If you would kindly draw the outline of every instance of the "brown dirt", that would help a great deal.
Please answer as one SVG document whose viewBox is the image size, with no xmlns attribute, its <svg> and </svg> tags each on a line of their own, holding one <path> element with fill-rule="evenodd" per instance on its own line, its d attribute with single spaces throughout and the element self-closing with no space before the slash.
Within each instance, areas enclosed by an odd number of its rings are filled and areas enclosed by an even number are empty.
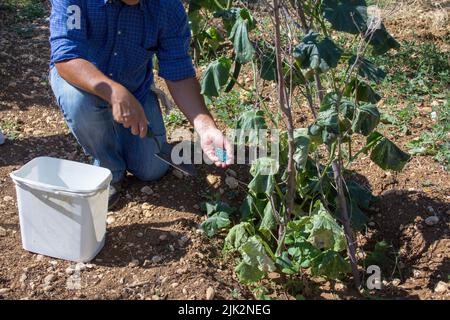
<svg viewBox="0 0 450 320">
<path fill-rule="evenodd" d="M 8 15 L 0 10 L 0 52 L 0 121 L 9 121 L 18 125 L 2 130 L 17 137 L 0 146 L 0 227 L 6 230 L 6 235 L 0 236 L 0 289 L 5 288 L 0 298 L 13 299 L 205 299 L 207 287 L 214 287 L 216 298 L 230 299 L 234 297 L 253 298 L 249 291 L 236 280 L 231 262 L 223 260 L 220 255 L 221 241 L 208 239 L 197 231 L 199 224 L 204 219 L 198 207 L 205 195 L 220 194 L 231 202 L 236 201 L 235 196 L 223 182 L 224 173 L 209 166 L 199 167 L 200 177 L 179 179 L 169 173 L 160 181 L 148 184 L 154 191 L 154 195 L 145 196 L 139 191 L 145 184 L 128 176 L 126 183 L 126 194 L 118 209 L 109 214 L 115 219 L 108 227 L 106 245 L 97 258 L 81 272 L 81 290 L 69 290 L 66 283 L 71 278 L 65 271 L 72 263 L 41 256 L 24 251 L 21 246 L 15 191 L 8 174 L 33 158 L 42 155 L 88 161 L 70 134 L 53 100 L 47 79 L 47 67 L 49 54 L 47 23 L 42 19 L 23 25 L 8 25 Z M 383 239 L 392 244 L 399 254 L 395 276 L 391 276 L 392 269 L 382 276 L 386 281 L 383 290 L 375 295 L 391 298 L 449 299 L 449 292 L 437 293 L 433 290 L 439 281 L 447 282 L 450 271 L 449 197 L 450 191 L 449 174 L 430 157 L 414 157 L 402 173 L 389 174 L 361 159 L 354 164 L 355 176 L 381 197 L 381 202 L 374 208 L 371 217 L 374 224 L 358 238 L 363 249 L 373 247 L 373 243 Z M 305 280 L 303 286 L 304 297 L 316 299 L 348 299 L 357 298 L 348 281 L 333 283 L 319 279 Z M 412 37 L 407 31 L 417 24 L 424 27 L 418 29 L 419 37 L 428 37 L 430 20 L 418 16 L 405 18 L 400 14 L 388 21 L 388 27 L 400 40 Z M 265 281 L 274 296 L 280 299 L 293 299 L 289 292 L 280 287 L 277 275 L 272 275 L 272 281 Z M 399 137 L 394 141 L 402 145 L 431 124 L 423 114 L 413 122 L 421 123 L 410 137 Z M 34 26 L 30 38 L 18 35 L 14 28 Z M 427 226 L 423 220 L 431 214 L 436 214 L 440 219 L 436 226 Z M 47 287 L 44 278 L 50 274 L 56 276 Z M 217 182 L 212 185 L 205 178 L 212 175 Z M 246 168 L 233 168 L 246 177 Z M 443 35 L 432 33 L 444 44 Z M 151 261 L 157 255 L 162 261 Z"/>
</svg>

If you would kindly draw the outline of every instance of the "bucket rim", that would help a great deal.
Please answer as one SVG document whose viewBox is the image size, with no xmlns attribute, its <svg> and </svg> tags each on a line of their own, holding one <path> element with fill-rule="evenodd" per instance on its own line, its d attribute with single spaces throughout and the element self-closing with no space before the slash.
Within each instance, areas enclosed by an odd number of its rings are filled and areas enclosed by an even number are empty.
<svg viewBox="0 0 450 320">
<path fill-rule="evenodd" d="M 106 168 L 94 166 L 87 164 L 75 161 L 51 157 L 45 156 L 36 157 L 25 164 L 20 168 L 9 173 L 9 175 L 15 184 L 19 186 L 24 185 L 30 188 L 40 190 L 57 194 L 64 194 L 72 196 L 83 196 L 85 197 L 94 195 L 103 190 L 107 188 L 112 180 L 112 174 L 110 170 Z M 71 162 L 84 165 L 91 166 L 103 171 L 107 171 L 108 175 L 103 180 L 96 188 L 86 189 L 75 189 L 63 187 L 58 187 L 54 185 L 33 180 L 32 180 L 18 176 L 18 174 L 26 168 L 32 165 L 39 160 L 46 159 L 44 158 L 55 160 Z"/>
</svg>

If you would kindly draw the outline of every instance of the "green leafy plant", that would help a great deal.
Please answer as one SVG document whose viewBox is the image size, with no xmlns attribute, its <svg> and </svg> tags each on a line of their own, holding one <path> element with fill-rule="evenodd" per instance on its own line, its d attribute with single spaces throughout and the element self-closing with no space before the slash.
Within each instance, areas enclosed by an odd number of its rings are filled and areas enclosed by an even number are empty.
<svg viewBox="0 0 450 320">
<path fill-rule="evenodd" d="M 223 46 L 231 46 L 232 50 L 214 58 L 203 74 L 201 85 L 204 98 L 213 99 L 229 94 L 230 89 L 237 84 L 242 91 L 252 92 L 256 109 L 243 112 L 234 126 L 242 132 L 252 130 L 249 135 L 236 135 L 236 144 L 258 144 L 259 129 L 283 128 L 280 137 L 280 148 L 254 161 L 250 169 L 252 178 L 248 185 L 248 194 L 240 208 L 240 222 L 232 227 L 229 210 L 222 210 L 212 203 L 204 228 L 210 237 L 221 228 L 229 230 L 225 240 L 224 253 L 235 253 L 240 257 L 235 271 L 242 282 L 251 283 L 262 279 L 267 273 L 276 270 L 291 276 L 307 272 L 315 276 L 342 278 L 351 271 L 357 288 L 360 284 L 356 250 L 355 231 L 361 229 L 367 221 L 365 211 L 377 200 L 368 189 L 348 178 L 348 168 L 362 154 L 368 154 L 373 162 L 383 169 L 400 171 L 411 157 L 376 129 L 382 118 L 376 104 L 381 98 L 374 87 L 386 78 L 386 72 L 376 64 L 376 57 L 400 46 L 387 31 L 379 17 L 368 15 L 366 0 L 312 1 L 263 1 L 272 19 L 269 32 L 271 36 L 254 38 L 253 32 L 259 35 L 268 34 L 258 29 L 258 23 L 244 3 L 237 1 L 206 1 L 190 1 L 190 16 L 193 21 L 207 21 L 209 15 L 221 20 L 224 37 Z M 303 128 L 295 128 L 295 109 L 307 104 L 315 121 Z M 276 83 L 278 115 L 266 103 L 271 83 Z M 254 78 L 249 87 L 240 82 L 240 71 L 248 63 Z M 354 151 L 355 139 L 361 142 L 358 149 Z"/>
</svg>

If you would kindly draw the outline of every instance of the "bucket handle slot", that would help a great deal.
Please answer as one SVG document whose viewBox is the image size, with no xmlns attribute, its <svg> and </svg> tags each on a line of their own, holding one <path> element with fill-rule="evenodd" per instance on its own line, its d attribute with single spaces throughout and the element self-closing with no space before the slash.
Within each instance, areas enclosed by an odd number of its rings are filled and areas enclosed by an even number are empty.
<svg viewBox="0 0 450 320">
<path fill-rule="evenodd" d="M 108 188 L 110 180 L 111 180 L 111 176 L 104 185 L 96 189 L 92 190 L 71 190 L 64 188 L 60 188 L 50 185 L 44 183 L 36 182 L 30 183 L 25 179 L 18 177 L 11 173 L 10 176 L 18 186 L 23 185 L 33 189 L 39 189 L 39 190 L 58 195 L 64 195 L 72 197 L 89 197 L 94 196 L 100 192 Z"/>
</svg>

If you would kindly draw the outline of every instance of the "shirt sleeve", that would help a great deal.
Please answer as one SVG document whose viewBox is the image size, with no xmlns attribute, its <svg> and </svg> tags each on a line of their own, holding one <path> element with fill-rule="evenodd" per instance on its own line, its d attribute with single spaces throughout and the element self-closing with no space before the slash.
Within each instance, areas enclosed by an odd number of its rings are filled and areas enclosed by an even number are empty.
<svg viewBox="0 0 450 320">
<path fill-rule="evenodd" d="M 86 1 L 80 0 L 51 0 L 50 31 L 51 60 L 51 64 L 61 61 L 77 58 L 82 58 L 87 59 L 87 35 L 86 12 L 83 3 Z"/>
<path fill-rule="evenodd" d="M 191 32 L 188 23 L 187 15 L 181 1 L 177 0 L 165 0 L 165 4 L 160 19 L 162 25 L 158 40 L 158 46 L 157 55 L 159 66 L 159 76 L 167 80 L 175 81 L 193 77 L 196 75 L 189 52 L 191 36 Z"/>
</svg>

